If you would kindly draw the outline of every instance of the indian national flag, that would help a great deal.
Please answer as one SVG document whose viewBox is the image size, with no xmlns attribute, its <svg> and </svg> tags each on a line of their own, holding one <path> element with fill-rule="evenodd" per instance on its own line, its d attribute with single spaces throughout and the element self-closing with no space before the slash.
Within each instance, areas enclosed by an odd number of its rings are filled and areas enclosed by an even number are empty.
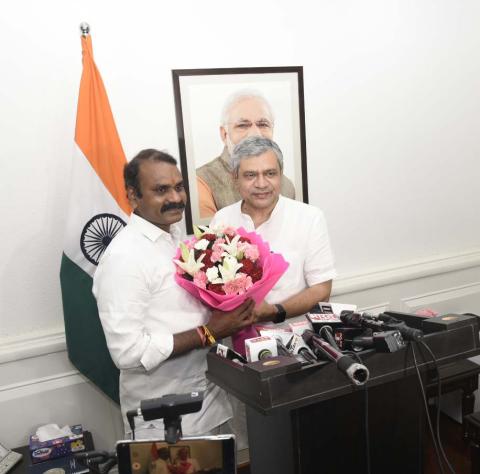
<svg viewBox="0 0 480 474">
<path fill-rule="evenodd" d="M 101 76 L 94 62 L 91 38 L 88 34 L 82 36 L 83 69 L 80 86 L 76 123 L 74 152 L 68 212 L 66 223 L 66 240 L 60 271 L 66 338 L 69 357 L 74 366 L 112 399 L 118 402 L 118 371 L 110 357 L 99 318 L 95 299 L 92 294 L 92 278 L 99 260 L 111 240 L 126 224 L 130 210 L 123 185 L 123 168 L 126 161 Z"/>
</svg>

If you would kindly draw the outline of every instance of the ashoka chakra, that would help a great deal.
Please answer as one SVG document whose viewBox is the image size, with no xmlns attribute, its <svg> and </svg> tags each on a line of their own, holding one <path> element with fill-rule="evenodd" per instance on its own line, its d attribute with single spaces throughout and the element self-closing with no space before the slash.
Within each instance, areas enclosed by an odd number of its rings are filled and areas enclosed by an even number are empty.
<svg viewBox="0 0 480 474">
<path fill-rule="evenodd" d="M 85 258 L 93 264 L 98 265 L 99 259 L 114 237 L 126 224 L 122 219 L 115 215 L 107 213 L 103 213 L 95 216 L 87 222 L 81 234 L 80 241 L 80 246 Z"/>
</svg>

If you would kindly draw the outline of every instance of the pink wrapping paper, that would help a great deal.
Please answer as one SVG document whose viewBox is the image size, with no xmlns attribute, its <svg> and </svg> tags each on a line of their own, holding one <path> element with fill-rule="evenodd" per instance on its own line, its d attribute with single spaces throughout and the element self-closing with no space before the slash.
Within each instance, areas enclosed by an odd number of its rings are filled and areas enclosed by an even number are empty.
<svg viewBox="0 0 480 474">
<path fill-rule="evenodd" d="M 261 236 L 254 232 L 248 232 L 242 227 L 236 230 L 237 234 L 249 239 L 251 243 L 257 245 L 259 252 L 259 261 L 262 267 L 263 273 L 262 278 L 253 284 L 253 286 L 240 295 L 221 295 L 212 291 L 197 287 L 192 281 L 187 280 L 177 273 L 175 275 L 175 281 L 193 296 L 212 308 L 223 311 L 229 311 L 233 310 L 242 304 L 246 299 L 250 298 L 254 300 L 256 304 L 261 303 L 269 292 L 288 268 L 289 264 L 280 254 L 276 254 L 271 252 L 268 244 L 262 240 Z M 245 354 L 244 340 L 259 335 L 253 327 L 248 327 L 235 334 L 232 338 L 235 350 L 243 355 Z M 178 248 L 174 259 L 179 259 L 181 252 Z"/>
</svg>

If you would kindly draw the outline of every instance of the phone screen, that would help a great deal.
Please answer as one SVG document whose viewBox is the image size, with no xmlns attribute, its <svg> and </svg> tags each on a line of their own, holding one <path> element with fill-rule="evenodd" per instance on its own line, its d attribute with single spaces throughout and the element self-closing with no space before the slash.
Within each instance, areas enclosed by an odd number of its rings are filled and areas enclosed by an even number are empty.
<svg viewBox="0 0 480 474">
<path fill-rule="evenodd" d="M 143 440 L 121 441 L 117 443 L 118 468 L 119 474 L 201 474 L 205 473 L 214 474 L 236 474 L 235 441 L 232 435 L 226 436 L 218 436 L 195 438 L 184 438 L 175 444 L 169 444 L 164 441 Z"/>
</svg>

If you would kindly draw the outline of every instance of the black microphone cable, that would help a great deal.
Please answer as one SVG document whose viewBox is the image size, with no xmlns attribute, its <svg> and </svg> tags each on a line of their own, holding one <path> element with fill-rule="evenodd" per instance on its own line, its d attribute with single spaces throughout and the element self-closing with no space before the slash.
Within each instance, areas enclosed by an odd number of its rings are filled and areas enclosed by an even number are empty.
<svg viewBox="0 0 480 474">
<path fill-rule="evenodd" d="M 437 361 L 435 356 L 433 352 L 430 348 L 424 341 L 420 341 L 420 343 L 429 353 L 432 359 L 435 369 L 437 376 L 437 399 L 436 422 L 436 433 L 439 447 L 443 458 L 449 469 L 452 474 L 455 474 L 455 472 L 445 453 L 441 439 L 440 430 L 440 424 L 441 402 L 441 381 L 440 374 Z"/>
<path fill-rule="evenodd" d="M 366 474 L 371 474 L 371 466 L 370 449 L 369 416 L 369 401 L 368 386 L 368 382 L 363 385 L 364 391 L 364 417 L 365 439 L 366 467 Z M 350 355 L 357 360 L 360 364 L 364 365 L 362 360 L 358 353 L 351 351 L 344 351 L 344 353 Z"/>
<path fill-rule="evenodd" d="M 135 409 L 127 411 L 126 416 L 130 427 L 132 431 L 132 440 L 135 440 L 135 423 L 134 418 L 137 416 L 141 416 L 141 411 L 138 409 Z"/>
<path fill-rule="evenodd" d="M 426 415 L 428 424 L 432 439 L 436 455 L 438 466 L 439 464 L 441 474 L 445 474 L 442 461 L 440 455 L 430 416 L 428 406 L 427 400 L 424 387 L 422 380 L 415 353 L 415 349 L 413 344 L 409 342 L 409 347 L 411 347 L 416 371 L 420 387 Z"/>
<path fill-rule="evenodd" d="M 89 469 L 96 474 L 106 474 L 117 464 L 117 460 L 116 453 L 110 453 L 106 451 L 85 451 L 87 452 L 75 453 L 73 454 L 73 458 L 81 465 Z"/>
</svg>

